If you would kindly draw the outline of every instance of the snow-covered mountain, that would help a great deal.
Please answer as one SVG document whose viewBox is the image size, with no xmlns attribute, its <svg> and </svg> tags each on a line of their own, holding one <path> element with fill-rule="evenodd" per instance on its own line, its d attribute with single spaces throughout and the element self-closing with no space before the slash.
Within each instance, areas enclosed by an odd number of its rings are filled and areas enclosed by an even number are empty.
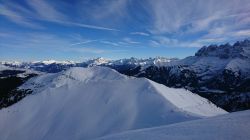
<svg viewBox="0 0 250 140">
<path fill-rule="evenodd" d="M 114 67 L 118 69 L 122 69 L 123 68 L 126 70 L 132 68 L 138 67 L 139 66 L 145 68 L 146 68 L 153 65 L 158 66 L 164 66 L 167 62 L 178 60 L 175 58 L 168 58 L 160 57 L 144 59 L 133 58 L 126 59 L 112 60 L 99 57 L 100 58 L 91 59 L 83 61 L 84 62 L 64 61 L 48 60 L 44 61 L 24 62 L 18 62 L 16 61 L 12 62 L 4 61 L 0 62 L 0 64 L 11 67 L 18 68 L 23 68 L 30 69 L 43 72 L 54 73 L 66 70 L 71 67 L 82 67 L 101 66 Z"/>
<path fill-rule="evenodd" d="M 41 72 L 39 72 L 27 69 L 16 68 L 5 66 L 0 64 L 0 109 L 4 107 L 7 107 L 17 102 L 23 98 L 30 93 L 32 93 L 27 90 L 18 90 L 17 88 L 24 83 L 29 79 L 37 75 L 41 74 Z"/>
<path fill-rule="evenodd" d="M 206 46 L 202 48 L 197 52 L 195 56 L 191 56 L 180 60 L 168 62 L 164 67 L 151 66 L 145 69 L 141 70 L 141 68 L 136 68 L 132 70 L 128 70 L 133 76 L 140 77 L 146 77 L 152 80 L 170 87 L 183 87 L 197 93 L 202 96 L 207 98 L 213 102 L 217 105 L 229 111 L 235 111 L 239 110 L 250 109 L 250 40 L 244 40 L 246 41 L 237 42 L 233 45 L 227 44 L 218 46 L 216 45 Z"/>
<path fill-rule="evenodd" d="M 249 134 L 250 126 L 249 120 L 250 116 L 250 110 L 246 110 L 248 111 L 237 112 L 220 116 L 205 119 L 179 123 L 176 124 L 163 126 L 154 128 L 129 131 L 119 134 L 117 134 L 97 139 L 99 140 L 202 140 L 241 140 L 250 140 L 250 132 Z"/>
<path fill-rule="evenodd" d="M 76 63 L 72 61 L 61 61 L 49 60 L 45 60 L 47 61 L 43 61 L 25 62 L 10 62 L 4 61 L 0 62 L 0 64 L 10 67 L 15 68 L 29 69 L 31 70 L 43 72 L 52 73 L 60 72 L 60 71 L 68 69 L 77 65 L 79 63 Z"/>
<path fill-rule="evenodd" d="M 228 113 L 217 107 L 206 99 L 203 98 L 184 89 L 173 89 L 144 78 L 140 78 L 128 77 L 117 72 L 109 68 L 103 67 L 78 68 L 76 67 L 59 73 L 47 74 L 31 78 L 18 89 L 29 90 L 33 91 L 32 95 L 27 96 L 19 102 L 7 108 L 0 109 L 0 132 L 1 140 L 10 140 L 12 139 L 27 140 L 57 139 L 64 140 L 72 139 L 77 140 L 96 138 L 102 136 L 135 129 L 144 128 L 169 124 L 224 114 Z"/>
<path fill-rule="evenodd" d="M 181 76 L 184 72 L 184 76 L 186 79 L 195 76 L 198 78 L 196 82 L 199 84 L 205 83 L 210 80 L 214 80 L 215 77 L 219 75 L 227 74 L 227 77 L 234 76 L 234 80 L 237 80 L 237 78 L 241 78 L 243 81 L 250 78 L 250 40 L 246 40 L 241 42 L 237 42 L 233 45 L 228 44 L 217 46 L 218 45 L 213 45 L 206 47 L 206 46 L 202 48 L 193 56 L 188 57 L 183 59 L 166 63 L 163 67 L 170 69 L 169 73 L 171 74 L 168 76 Z M 171 84 L 177 84 L 174 86 L 190 86 L 188 85 L 181 85 L 181 81 Z M 144 73 L 152 69 L 152 67 L 142 71 L 140 72 Z M 234 81 L 229 81 L 233 83 L 229 84 L 230 85 L 234 83 Z M 192 81 L 194 80 L 189 80 Z"/>
<path fill-rule="evenodd" d="M 161 57 L 145 59 L 139 59 L 135 58 L 115 60 L 110 60 L 102 58 L 93 59 L 82 62 L 62 61 L 63 62 L 55 61 L 44 61 L 24 63 L 16 62 L 11 63 L 9 62 L 1 62 L 6 66 L 31 69 L 33 70 L 51 73 L 59 72 L 74 67 L 82 67 L 103 66 L 112 68 L 123 74 L 138 77 L 145 77 L 156 82 L 163 84 L 169 87 L 185 88 L 210 100 L 217 105 L 229 111 L 233 111 L 250 109 L 250 40 L 246 40 L 240 41 L 232 45 L 229 44 L 204 46 L 193 56 L 182 59 L 170 59 Z"/>
</svg>

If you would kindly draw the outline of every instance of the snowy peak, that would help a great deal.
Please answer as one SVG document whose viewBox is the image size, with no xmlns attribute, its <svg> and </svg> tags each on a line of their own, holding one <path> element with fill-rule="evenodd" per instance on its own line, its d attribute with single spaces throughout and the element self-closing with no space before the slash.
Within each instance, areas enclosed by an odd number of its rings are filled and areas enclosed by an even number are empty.
<svg viewBox="0 0 250 140">
<path fill-rule="evenodd" d="M 224 113 L 224 111 L 209 103 L 209 101 L 203 98 L 199 97 L 199 96 L 188 91 L 183 89 L 175 89 L 166 87 L 163 85 L 158 84 L 150 80 L 144 79 L 145 78 L 138 79 L 131 77 L 130 78 L 115 71 L 115 70 L 105 67 L 94 66 L 96 67 L 82 68 L 78 67 L 70 68 L 69 70 L 65 71 L 55 74 L 49 74 L 38 77 L 31 80 L 25 84 L 20 88 L 28 89 L 32 89 L 33 91 L 40 92 L 47 89 L 47 87 L 54 88 L 59 88 L 63 86 L 70 87 L 77 83 L 82 84 L 90 84 L 88 83 L 95 84 L 111 84 L 107 86 L 112 88 L 108 90 L 123 88 L 127 86 L 127 88 L 135 89 L 139 88 L 145 88 L 143 92 L 152 92 L 158 96 L 164 97 L 164 100 L 168 102 L 178 110 L 181 110 L 185 112 L 190 113 L 196 116 L 210 116 L 219 115 L 216 113 Z M 132 97 L 140 93 L 133 93 Z M 111 86 L 114 85 L 114 87 Z"/>
<path fill-rule="evenodd" d="M 11 66 L 16 67 L 20 66 L 22 63 L 17 61 L 9 61 L 11 62 L 7 61 L 1 61 L 0 64 L 3 65 Z"/>
<path fill-rule="evenodd" d="M 31 80 L 22 85 L 21 88 L 27 89 L 31 89 L 36 92 L 39 92 L 49 87 L 50 88 L 56 88 L 58 87 L 71 85 L 74 83 L 85 83 L 89 82 L 106 81 L 112 81 L 126 79 L 126 76 L 124 76 L 120 74 L 114 70 L 106 67 L 102 67 L 97 66 L 93 67 L 85 68 L 77 67 L 73 67 L 69 69 L 68 70 L 53 74 L 46 74 Z"/>
<path fill-rule="evenodd" d="M 105 67 L 93 66 L 95 67 L 83 68 L 77 67 L 71 68 L 68 70 L 64 72 L 62 72 L 62 75 L 75 79 L 79 81 L 90 81 L 107 80 L 118 80 L 126 78 L 126 76 L 124 76 L 115 71 L 115 70 Z"/>
<path fill-rule="evenodd" d="M 24 98 L 23 100 L 7 108 L 0 110 L 0 134 L 3 139 L 5 138 L 25 140 L 30 140 L 36 138 L 37 140 L 44 139 L 90 139 L 134 129 L 145 128 L 203 118 L 228 113 L 217 107 L 205 99 L 186 90 L 169 88 L 144 78 L 136 78 L 124 76 L 109 68 L 101 67 L 90 67 L 88 68 L 73 68 L 59 73 L 51 74 L 47 74 L 33 78 L 20 87 L 22 89 L 31 89 L 33 94 Z M 44 130 L 54 130 L 45 132 Z M 7 129 L 5 126 L 9 126 Z"/>
<path fill-rule="evenodd" d="M 91 59 L 86 61 L 85 63 L 89 66 L 96 66 L 106 64 L 110 62 L 111 60 L 100 57 L 99 58 Z"/>
<path fill-rule="evenodd" d="M 112 62 L 111 63 L 115 65 L 134 65 L 139 66 L 154 65 L 164 65 L 162 64 L 167 63 L 174 60 L 178 60 L 177 59 L 171 58 L 160 57 L 152 58 L 144 59 L 140 59 L 132 57 L 128 59 L 124 59 L 116 60 Z"/>
<path fill-rule="evenodd" d="M 205 46 L 200 49 L 195 55 L 196 56 L 210 56 L 217 57 L 225 59 L 230 58 L 249 58 L 250 50 L 250 42 L 249 40 L 245 40 L 243 41 L 239 41 L 237 42 L 233 45 L 228 44 L 220 45 L 215 45 Z"/>
<path fill-rule="evenodd" d="M 195 72 L 196 76 L 201 78 L 199 79 L 204 80 L 208 80 L 212 78 L 219 78 L 223 77 L 227 74 L 227 79 L 229 76 L 233 76 L 233 79 L 237 79 L 237 77 L 244 79 L 249 77 L 250 63 L 250 42 L 249 40 L 245 40 L 243 41 L 239 41 L 234 44 L 234 45 L 227 44 L 216 46 L 218 45 L 211 45 L 207 47 L 206 46 L 197 51 L 197 52 L 194 56 L 188 57 L 179 61 L 180 62 L 174 63 L 177 65 L 182 65 L 184 68 L 189 70 Z M 213 83 L 208 83 L 211 84 Z"/>
<path fill-rule="evenodd" d="M 44 61 L 38 61 L 32 62 L 33 64 L 36 63 L 40 63 L 46 65 L 55 64 L 59 64 L 66 65 L 75 64 L 75 62 L 71 61 L 62 61 L 50 60 L 46 60 Z"/>
</svg>

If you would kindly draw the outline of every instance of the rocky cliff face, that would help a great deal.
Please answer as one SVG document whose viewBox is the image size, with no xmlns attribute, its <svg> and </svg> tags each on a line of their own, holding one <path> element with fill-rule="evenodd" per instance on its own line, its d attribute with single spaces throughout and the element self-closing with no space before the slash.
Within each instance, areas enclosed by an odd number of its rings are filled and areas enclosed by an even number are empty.
<svg viewBox="0 0 250 140">
<path fill-rule="evenodd" d="M 228 44 L 220 45 L 215 45 L 205 46 L 200 49 L 195 55 L 195 56 L 204 57 L 209 57 L 207 56 L 214 57 L 218 57 L 222 59 L 237 58 L 249 58 L 249 50 L 250 42 L 249 40 L 245 40 L 243 41 L 239 41 L 232 45 Z"/>
</svg>

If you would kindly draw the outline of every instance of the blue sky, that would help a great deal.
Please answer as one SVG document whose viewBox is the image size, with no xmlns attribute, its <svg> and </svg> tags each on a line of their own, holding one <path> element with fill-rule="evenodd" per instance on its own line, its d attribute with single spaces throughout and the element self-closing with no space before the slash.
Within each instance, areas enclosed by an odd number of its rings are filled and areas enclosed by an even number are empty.
<svg viewBox="0 0 250 140">
<path fill-rule="evenodd" d="M 157 0 L 52 0 L 0 0 L 0 60 L 14 60 L 25 61 L 55 59 L 58 60 L 79 60 L 98 57 L 103 57 L 111 59 L 115 59 L 133 57 L 143 58 L 160 56 L 181 58 L 192 55 L 202 46 L 212 44 L 217 44 L 250 38 L 250 0 Z"/>
</svg>

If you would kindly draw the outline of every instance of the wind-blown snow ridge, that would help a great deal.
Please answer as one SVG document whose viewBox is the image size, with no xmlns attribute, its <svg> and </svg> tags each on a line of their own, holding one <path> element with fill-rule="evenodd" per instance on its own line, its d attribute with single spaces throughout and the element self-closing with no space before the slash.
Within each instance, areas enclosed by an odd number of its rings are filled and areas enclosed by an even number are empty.
<svg viewBox="0 0 250 140">
<path fill-rule="evenodd" d="M 200 97 L 197 97 L 197 94 L 195 94 L 184 89 L 179 89 L 169 88 L 163 85 L 155 83 L 156 82 L 150 81 L 153 86 L 155 87 L 158 92 L 162 94 L 163 98 L 164 97 L 173 104 L 177 106 L 181 109 L 188 112 L 193 112 L 191 113 L 196 114 L 201 116 L 205 116 L 209 117 L 210 116 L 214 116 L 218 113 L 213 111 L 216 110 L 217 107 L 212 105 L 209 107 L 207 106 L 208 102 L 209 101 L 205 99 Z M 187 95 L 188 97 L 188 98 L 186 97 Z"/>
<path fill-rule="evenodd" d="M 172 89 L 143 78 L 131 78 L 120 74 L 112 69 L 104 67 L 92 67 L 90 68 L 72 68 L 66 71 L 54 74 L 47 74 L 30 79 L 29 81 L 20 88 L 34 90 L 33 95 L 28 96 L 19 102 L 7 108 L 0 110 L 0 134 L 2 140 L 16 139 L 23 140 L 59 139 L 64 140 L 71 139 L 75 140 L 96 138 L 102 136 L 135 129 L 145 128 L 191 120 L 228 113 L 223 110 L 210 103 L 205 99 L 186 90 Z"/>
<path fill-rule="evenodd" d="M 123 75 L 120 74 L 114 70 L 106 67 L 101 67 L 95 66 L 97 67 L 83 68 L 78 67 L 72 68 L 62 73 L 65 75 L 71 77 L 80 81 L 95 80 L 95 81 L 102 80 L 117 80 L 126 79 L 127 77 Z"/>
<path fill-rule="evenodd" d="M 37 92 L 43 90 L 48 87 L 53 88 L 63 86 L 67 84 L 71 84 L 71 82 L 83 82 L 85 83 L 90 81 L 109 80 L 111 81 L 124 79 L 128 78 L 125 76 L 120 74 L 114 70 L 109 68 L 95 66 L 97 67 L 93 67 L 85 68 L 75 67 L 71 68 L 66 71 L 64 71 L 54 74 L 50 74 L 42 75 L 39 77 L 34 78 L 34 80 L 27 81 L 27 82 L 19 88 L 24 89 L 32 89 L 32 90 Z"/>
</svg>

